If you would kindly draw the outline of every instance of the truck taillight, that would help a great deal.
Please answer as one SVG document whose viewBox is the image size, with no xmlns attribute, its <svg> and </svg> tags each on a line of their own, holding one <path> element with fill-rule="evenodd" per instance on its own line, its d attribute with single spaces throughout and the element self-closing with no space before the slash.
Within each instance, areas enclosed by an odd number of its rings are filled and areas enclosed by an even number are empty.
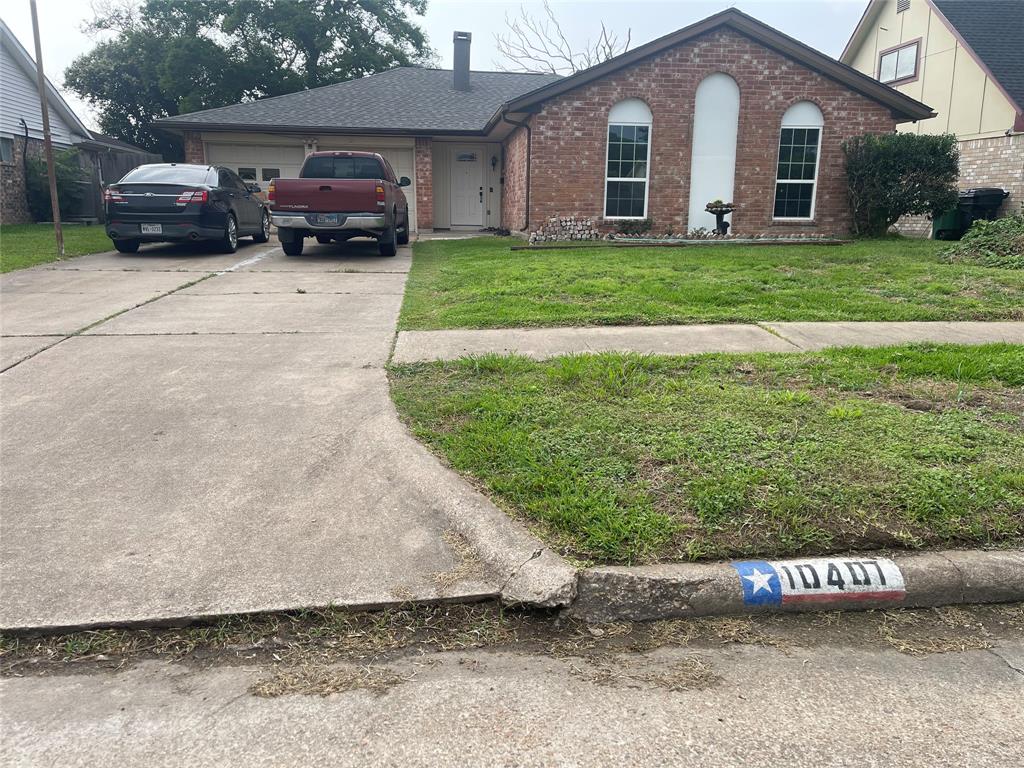
<svg viewBox="0 0 1024 768">
<path fill-rule="evenodd" d="M 187 190 L 179 194 L 175 204 L 182 206 L 186 205 L 191 202 L 200 203 L 206 203 L 208 199 L 208 192 L 205 190 Z"/>
<path fill-rule="evenodd" d="M 124 197 L 118 191 L 107 188 L 104 191 L 103 196 L 104 202 L 111 203 L 122 203 L 126 202 Z"/>
<path fill-rule="evenodd" d="M 267 198 L 268 202 L 274 202 L 276 199 L 276 191 L 275 182 L 276 181 L 272 180 L 269 185 L 267 193 Z"/>
<path fill-rule="evenodd" d="M 378 206 L 384 206 L 386 202 L 385 197 L 385 191 L 383 185 L 376 185 L 376 198 Z"/>
</svg>

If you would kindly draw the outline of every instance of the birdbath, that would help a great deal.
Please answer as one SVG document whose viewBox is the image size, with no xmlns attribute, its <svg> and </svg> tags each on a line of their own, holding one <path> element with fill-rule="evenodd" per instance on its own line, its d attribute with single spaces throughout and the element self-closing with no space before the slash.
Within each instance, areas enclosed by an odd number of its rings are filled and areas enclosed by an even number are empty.
<svg viewBox="0 0 1024 768">
<path fill-rule="evenodd" d="M 707 204 L 705 210 L 716 216 L 716 233 L 720 235 L 727 235 L 731 223 L 724 221 L 725 216 L 732 213 L 736 206 L 730 202 L 724 202 L 720 200 L 715 200 Z"/>
</svg>

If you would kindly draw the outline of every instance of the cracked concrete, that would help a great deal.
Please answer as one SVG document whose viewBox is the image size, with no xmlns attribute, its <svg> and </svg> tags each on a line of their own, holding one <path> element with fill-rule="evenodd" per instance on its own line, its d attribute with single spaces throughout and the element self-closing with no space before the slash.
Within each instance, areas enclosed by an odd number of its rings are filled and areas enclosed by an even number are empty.
<svg viewBox="0 0 1024 768">
<path fill-rule="evenodd" d="M 156 247 L 134 256 L 102 254 L 6 275 L 2 284 L 3 360 L 15 363 L 3 373 L 2 441 L 4 534 L 0 547 L 4 591 L 0 627 L 47 628 L 174 621 L 212 615 L 330 605 L 373 606 L 412 600 L 464 600 L 495 596 L 505 575 L 539 545 L 409 436 L 390 403 L 385 372 L 410 259 L 409 248 L 393 259 L 381 259 L 369 242 L 315 247 L 301 259 L 289 259 L 277 247 L 247 245 L 230 257 Z M 521 568 L 508 589 L 513 598 L 552 596 Z M 472 542 L 481 560 L 471 568 L 443 535 L 450 527 Z M 456 574 L 440 585 L 435 573 Z"/>
</svg>

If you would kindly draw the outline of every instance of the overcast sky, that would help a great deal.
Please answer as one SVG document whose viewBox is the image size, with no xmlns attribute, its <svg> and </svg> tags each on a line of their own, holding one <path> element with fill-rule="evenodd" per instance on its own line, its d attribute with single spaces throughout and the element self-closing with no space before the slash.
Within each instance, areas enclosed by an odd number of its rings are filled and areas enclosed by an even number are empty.
<svg viewBox="0 0 1024 768">
<path fill-rule="evenodd" d="M 732 5 L 776 28 L 834 57 L 839 55 L 868 2 L 865 0 L 651 0 L 644 2 L 621 0 L 553 0 L 552 4 L 570 40 L 579 44 L 598 35 L 601 20 L 610 28 L 621 32 L 631 27 L 633 47 L 687 25 Z M 473 35 L 471 66 L 475 69 L 495 69 L 498 61 L 493 39 L 503 28 L 506 13 L 517 14 L 521 6 L 535 14 L 543 11 L 540 0 L 506 2 L 499 0 L 430 0 L 427 14 L 420 21 L 438 55 L 441 66 L 451 67 L 453 30 L 470 31 Z M 84 103 L 63 89 L 63 71 L 75 57 L 91 49 L 96 42 L 81 31 L 84 23 L 92 16 L 88 0 L 38 0 L 45 72 L 84 121 L 93 128 L 95 121 Z M 33 53 L 29 0 L 5 0 L 2 17 L 29 52 Z"/>
</svg>

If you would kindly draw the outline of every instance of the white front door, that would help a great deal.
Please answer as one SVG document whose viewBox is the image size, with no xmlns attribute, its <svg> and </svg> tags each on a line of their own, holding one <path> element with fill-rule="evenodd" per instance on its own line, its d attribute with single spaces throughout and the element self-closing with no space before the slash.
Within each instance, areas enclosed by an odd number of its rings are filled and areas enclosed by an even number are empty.
<svg viewBox="0 0 1024 768">
<path fill-rule="evenodd" d="M 481 147 L 476 145 L 456 145 L 451 148 L 451 225 L 456 226 L 483 226 L 484 220 L 483 183 L 484 153 Z"/>
</svg>

